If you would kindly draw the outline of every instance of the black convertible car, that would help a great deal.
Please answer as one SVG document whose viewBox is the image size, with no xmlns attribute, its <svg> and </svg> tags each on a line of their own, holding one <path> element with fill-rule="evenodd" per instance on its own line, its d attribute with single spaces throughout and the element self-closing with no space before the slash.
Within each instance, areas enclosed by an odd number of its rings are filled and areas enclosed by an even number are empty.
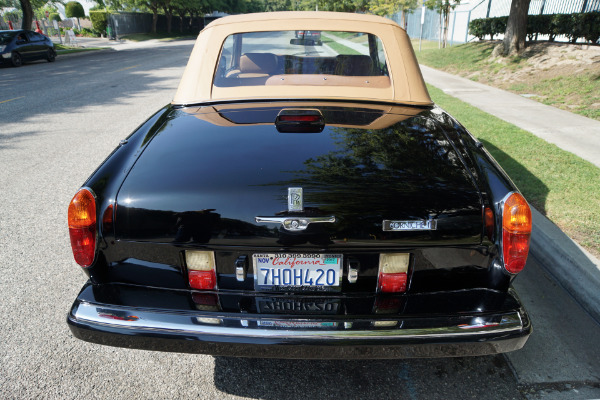
<svg viewBox="0 0 600 400">
<path fill-rule="evenodd" d="M 431 102 L 405 31 L 389 20 L 373 16 L 340 13 L 290 12 L 223 17 L 201 31 L 173 102 L 155 114 L 126 139 L 87 180 L 69 205 L 68 222 L 74 258 L 89 277 L 66 319 L 75 337 L 94 343 L 132 348 L 253 357 L 308 358 L 391 358 L 481 355 L 521 349 L 531 332 L 531 322 L 510 283 L 526 263 L 532 218 L 527 202 L 482 145 L 455 120 Z M 303 41 L 295 36 L 301 30 L 322 32 L 321 43 Z"/>
</svg>

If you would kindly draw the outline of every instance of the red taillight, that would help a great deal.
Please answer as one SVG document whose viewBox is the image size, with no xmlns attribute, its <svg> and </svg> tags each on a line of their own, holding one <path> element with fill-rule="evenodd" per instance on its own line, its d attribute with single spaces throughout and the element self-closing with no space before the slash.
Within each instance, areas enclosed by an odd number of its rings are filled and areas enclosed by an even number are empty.
<svg viewBox="0 0 600 400">
<path fill-rule="evenodd" d="M 188 275 L 190 287 L 196 289 L 207 290 L 214 289 L 216 284 L 216 275 L 214 270 L 206 271 L 201 271 L 189 270 Z"/>
<path fill-rule="evenodd" d="M 407 273 L 380 273 L 379 278 L 379 291 L 385 293 L 400 293 L 406 291 L 407 281 Z"/>
<path fill-rule="evenodd" d="M 514 274 L 520 272 L 524 267 L 527 259 L 532 226 L 532 222 L 531 211 L 525 199 L 518 193 L 514 193 L 506 200 L 503 210 L 503 240 L 502 244 L 503 248 L 504 264 L 507 271 Z"/>
<path fill-rule="evenodd" d="M 280 121 L 289 122 L 316 122 L 321 120 L 323 118 L 319 115 L 282 115 L 279 117 Z"/>
<path fill-rule="evenodd" d="M 214 253 L 211 251 L 205 251 L 187 250 L 185 253 L 186 263 L 188 271 L 188 279 L 190 287 L 194 289 L 207 290 L 211 290 L 216 288 L 216 266 Z"/>
<path fill-rule="evenodd" d="M 406 292 L 408 279 L 408 272 L 410 257 L 410 253 L 381 253 L 379 261 L 378 290 L 379 292 L 388 293 L 401 293 Z"/>
<path fill-rule="evenodd" d="M 81 189 L 73 198 L 70 203 L 68 211 L 68 223 L 72 249 L 75 260 L 81 267 L 88 267 L 93 263 L 95 255 L 96 239 L 96 206 L 94 197 L 88 189 Z"/>
</svg>

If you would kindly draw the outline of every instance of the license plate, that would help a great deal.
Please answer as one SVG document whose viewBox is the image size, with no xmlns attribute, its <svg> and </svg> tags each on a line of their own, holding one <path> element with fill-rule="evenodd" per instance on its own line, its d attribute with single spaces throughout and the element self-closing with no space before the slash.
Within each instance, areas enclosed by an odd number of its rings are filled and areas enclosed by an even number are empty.
<svg viewBox="0 0 600 400">
<path fill-rule="evenodd" d="M 253 256 L 256 286 L 273 289 L 278 288 L 324 288 L 337 287 L 340 285 L 341 276 L 342 256 L 339 254 L 255 254 Z"/>
</svg>

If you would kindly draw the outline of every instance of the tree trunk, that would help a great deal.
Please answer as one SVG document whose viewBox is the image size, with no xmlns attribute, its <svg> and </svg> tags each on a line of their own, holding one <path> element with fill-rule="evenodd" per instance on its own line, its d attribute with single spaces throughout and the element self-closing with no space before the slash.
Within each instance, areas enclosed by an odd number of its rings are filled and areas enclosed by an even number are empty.
<svg viewBox="0 0 600 400">
<path fill-rule="evenodd" d="M 33 17 L 33 12 L 30 0 L 20 0 L 20 4 L 22 9 L 23 14 L 23 18 L 22 22 L 21 29 L 30 30 L 31 30 Z"/>
<path fill-rule="evenodd" d="M 156 33 L 157 29 L 158 11 L 157 9 L 152 9 L 153 13 L 152 28 L 152 33 Z"/>
<path fill-rule="evenodd" d="M 446 8 L 444 12 L 444 17 L 443 38 L 443 42 L 442 47 L 445 48 L 447 47 L 448 29 L 449 27 L 450 7 L 446 7 Z"/>
<path fill-rule="evenodd" d="M 525 42 L 527 31 L 527 19 L 529 6 L 531 0 L 512 0 L 511 7 L 504 39 L 503 44 L 505 56 L 517 53 L 525 48 Z"/>
<path fill-rule="evenodd" d="M 167 32 L 170 33 L 171 33 L 172 21 L 172 10 L 167 6 L 163 5 L 163 10 L 165 14 L 165 16 L 167 20 Z"/>
</svg>

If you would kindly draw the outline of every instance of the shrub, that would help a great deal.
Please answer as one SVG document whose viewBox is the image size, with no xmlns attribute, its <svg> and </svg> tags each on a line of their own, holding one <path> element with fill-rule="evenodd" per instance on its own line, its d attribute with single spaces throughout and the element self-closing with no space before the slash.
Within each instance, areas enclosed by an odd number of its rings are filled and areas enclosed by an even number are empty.
<svg viewBox="0 0 600 400">
<path fill-rule="evenodd" d="M 94 31 L 103 33 L 106 32 L 107 25 L 108 21 L 108 16 L 109 14 L 105 11 L 90 11 L 90 19 L 92 23 L 93 29 Z"/>
<path fill-rule="evenodd" d="M 585 13 L 582 18 L 583 22 L 584 30 L 584 35 L 585 39 L 593 43 L 597 43 L 600 39 L 600 12 L 592 12 L 590 13 Z"/>
<path fill-rule="evenodd" d="M 82 5 L 79 2 L 75 1 L 69 1 L 65 6 L 65 13 L 68 18 L 84 18 L 85 16 L 85 12 Z"/>
<path fill-rule="evenodd" d="M 592 12 L 588 13 L 561 14 L 541 15 L 529 15 L 527 23 L 527 36 L 530 41 L 538 34 L 549 36 L 549 41 L 554 41 L 556 36 L 561 35 L 565 35 L 573 44 L 581 37 L 595 44 L 600 38 L 600 12 Z M 497 17 L 495 18 L 477 19 L 470 22 L 469 27 L 469 33 L 481 40 L 488 35 L 493 41 L 494 35 L 505 33 L 508 17 Z"/>
<path fill-rule="evenodd" d="M 486 35 L 485 29 L 484 25 L 486 21 L 486 19 L 476 19 L 469 22 L 469 33 L 474 36 L 478 38 L 479 40 L 483 40 Z"/>
<path fill-rule="evenodd" d="M 49 18 L 51 21 L 55 21 L 60 22 L 62 20 L 59 13 L 50 13 Z"/>
<path fill-rule="evenodd" d="M 494 35 L 504 34 L 506 30 L 506 26 L 508 21 L 508 17 L 497 17 L 495 18 L 490 18 L 489 21 L 490 19 L 489 25 L 490 23 L 489 30 L 492 41 Z"/>
</svg>

